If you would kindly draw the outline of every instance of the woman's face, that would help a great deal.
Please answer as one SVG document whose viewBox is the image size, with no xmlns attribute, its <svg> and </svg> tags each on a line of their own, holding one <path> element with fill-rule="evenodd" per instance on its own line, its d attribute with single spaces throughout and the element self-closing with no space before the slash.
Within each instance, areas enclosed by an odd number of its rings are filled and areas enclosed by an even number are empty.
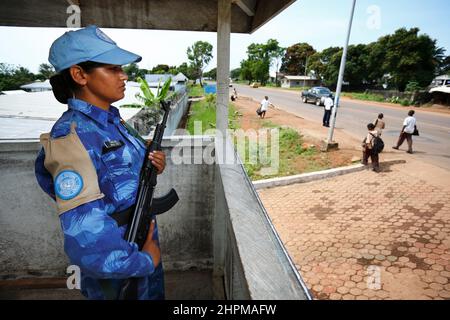
<svg viewBox="0 0 450 320">
<path fill-rule="evenodd" d="M 107 65 L 95 68 L 85 75 L 87 80 L 85 89 L 90 91 L 97 99 L 107 102 L 109 104 L 122 99 L 124 97 L 125 87 L 125 82 L 128 78 L 127 74 L 123 71 L 121 65 Z"/>
</svg>

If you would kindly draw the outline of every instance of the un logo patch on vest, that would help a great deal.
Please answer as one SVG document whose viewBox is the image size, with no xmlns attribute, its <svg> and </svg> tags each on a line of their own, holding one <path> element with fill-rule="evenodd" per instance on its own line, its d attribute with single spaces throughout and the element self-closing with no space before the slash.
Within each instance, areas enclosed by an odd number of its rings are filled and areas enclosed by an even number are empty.
<svg viewBox="0 0 450 320">
<path fill-rule="evenodd" d="M 75 198 L 81 191 L 83 187 L 83 180 L 80 174 L 74 171 L 68 170 L 60 172 L 57 176 L 55 180 L 55 192 L 58 197 L 63 200 L 69 200 Z"/>
</svg>

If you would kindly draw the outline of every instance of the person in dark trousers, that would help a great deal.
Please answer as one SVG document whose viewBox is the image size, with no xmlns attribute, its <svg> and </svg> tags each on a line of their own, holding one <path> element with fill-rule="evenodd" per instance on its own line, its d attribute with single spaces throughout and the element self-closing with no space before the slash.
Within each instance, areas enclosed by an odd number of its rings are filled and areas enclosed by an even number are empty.
<svg viewBox="0 0 450 320">
<path fill-rule="evenodd" d="M 416 129 L 416 120 L 414 117 L 415 111 L 411 109 L 408 113 L 408 117 L 406 117 L 403 123 L 403 127 L 400 134 L 397 144 L 391 148 L 398 150 L 405 140 L 406 139 L 408 144 L 408 148 L 407 153 L 413 154 L 412 145 L 413 141 L 412 140 L 412 136 Z"/>
<path fill-rule="evenodd" d="M 329 123 L 333 106 L 334 104 L 332 97 L 332 95 L 330 95 L 324 99 L 324 111 L 323 122 L 323 126 L 328 127 L 329 127 Z"/>
<path fill-rule="evenodd" d="M 362 164 L 367 166 L 368 164 L 368 159 L 370 156 L 372 164 L 373 170 L 373 171 L 378 172 L 380 171 L 379 166 L 379 158 L 378 153 L 374 152 L 373 147 L 373 140 L 379 135 L 377 129 L 376 131 L 375 126 L 372 122 L 367 125 L 368 131 L 368 133 L 365 139 L 364 139 L 362 147 L 363 147 L 363 157 Z"/>
<path fill-rule="evenodd" d="M 266 111 L 268 110 L 269 106 L 276 107 L 269 101 L 269 97 L 268 96 L 264 96 L 266 97 L 261 101 L 259 110 L 261 111 L 258 113 L 261 119 L 264 119 L 265 117 Z"/>
</svg>

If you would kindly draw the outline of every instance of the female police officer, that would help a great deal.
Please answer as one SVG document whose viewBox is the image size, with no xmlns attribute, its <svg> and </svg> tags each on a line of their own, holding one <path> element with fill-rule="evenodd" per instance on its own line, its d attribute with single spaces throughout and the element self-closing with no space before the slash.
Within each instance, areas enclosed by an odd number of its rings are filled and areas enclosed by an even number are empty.
<svg viewBox="0 0 450 320">
<path fill-rule="evenodd" d="M 141 57 L 120 48 L 96 26 L 90 26 L 83 29 L 67 32 L 52 43 L 48 59 L 58 73 L 51 80 L 54 94 L 59 102 L 68 104 L 68 109 L 55 124 L 50 133 L 41 135 L 42 148 L 36 160 L 35 171 L 38 182 L 42 189 L 55 200 L 64 236 L 64 248 L 72 264 L 79 266 L 81 271 L 81 292 L 90 299 L 116 299 L 124 278 L 139 277 L 138 299 L 164 299 L 163 271 L 160 256 L 157 224 L 153 222 L 143 250 L 139 251 L 136 244 L 127 242 L 123 238 L 127 226 L 118 224 L 117 218 L 134 205 L 138 186 L 139 175 L 145 152 L 145 144 L 128 131 L 116 108 L 110 105 L 124 97 L 126 76 L 120 65 L 141 61 Z M 149 156 L 160 174 L 165 168 L 165 155 L 160 151 Z"/>
</svg>

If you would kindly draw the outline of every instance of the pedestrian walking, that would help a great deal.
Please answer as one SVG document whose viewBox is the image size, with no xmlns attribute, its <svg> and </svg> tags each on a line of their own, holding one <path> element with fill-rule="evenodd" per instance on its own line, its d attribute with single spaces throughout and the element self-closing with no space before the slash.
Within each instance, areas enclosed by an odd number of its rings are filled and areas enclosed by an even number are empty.
<svg viewBox="0 0 450 320">
<path fill-rule="evenodd" d="M 275 107 L 269 100 L 268 96 L 264 96 L 266 97 L 261 101 L 260 106 L 257 111 L 257 114 L 261 117 L 259 118 L 264 119 L 265 117 L 266 111 L 268 110 L 269 106 Z"/>
<path fill-rule="evenodd" d="M 414 116 L 415 112 L 413 109 L 408 112 L 408 116 L 404 119 L 403 126 L 397 144 L 391 148 L 398 150 L 405 140 L 407 140 L 408 146 L 408 148 L 407 153 L 411 154 L 413 153 L 412 146 L 413 142 L 412 137 L 414 135 L 419 135 L 416 124 L 416 120 Z"/>
</svg>

